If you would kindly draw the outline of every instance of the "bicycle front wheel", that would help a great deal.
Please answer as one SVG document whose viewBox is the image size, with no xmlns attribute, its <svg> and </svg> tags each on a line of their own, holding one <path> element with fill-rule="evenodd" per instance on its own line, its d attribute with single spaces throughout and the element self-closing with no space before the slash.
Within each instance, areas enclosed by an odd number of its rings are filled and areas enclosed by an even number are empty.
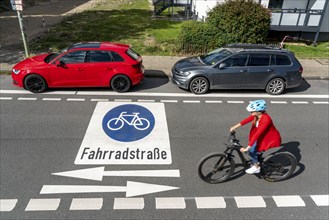
<svg viewBox="0 0 329 220">
<path fill-rule="evenodd" d="M 261 169 L 262 174 L 261 172 L 263 178 L 268 181 L 273 182 L 281 181 L 286 179 L 290 177 L 296 168 L 297 164 L 297 161 L 295 157 L 291 154 L 287 152 L 281 152 L 274 154 L 270 155 L 264 159 Z"/>
<path fill-rule="evenodd" d="M 215 153 L 208 155 L 201 159 L 198 165 L 198 173 L 201 179 L 206 182 L 211 183 L 220 183 L 226 181 L 233 173 L 235 168 L 235 164 L 233 159 L 231 159 L 227 158 L 225 154 L 219 153 Z"/>
</svg>

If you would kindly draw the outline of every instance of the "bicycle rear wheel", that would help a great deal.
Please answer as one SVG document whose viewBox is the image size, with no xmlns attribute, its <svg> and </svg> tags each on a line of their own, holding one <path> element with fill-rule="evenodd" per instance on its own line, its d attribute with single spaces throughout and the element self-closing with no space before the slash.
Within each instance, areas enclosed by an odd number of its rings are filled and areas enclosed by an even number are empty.
<svg viewBox="0 0 329 220">
<path fill-rule="evenodd" d="M 284 180 L 290 177 L 296 168 L 297 164 L 297 161 L 295 157 L 291 154 L 287 152 L 279 152 L 281 153 L 272 154 L 266 157 L 263 162 L 262 165 L 261 170 L 261 174 L 264 179 L 271 182 L 275 182 Z"/>
<path fill-rule="evenodd" d="M 234 160 L 232 159 L 227 158 L 225 154 L 219 153 L 215 153 L 208 155 L 201 159 L 198 165 L 198 173 L 201 179 L 206 182 L 211 183 L 220 183 L 226 181 L 232 174 L 234 172 L 235 166 Z"/>
</svg>

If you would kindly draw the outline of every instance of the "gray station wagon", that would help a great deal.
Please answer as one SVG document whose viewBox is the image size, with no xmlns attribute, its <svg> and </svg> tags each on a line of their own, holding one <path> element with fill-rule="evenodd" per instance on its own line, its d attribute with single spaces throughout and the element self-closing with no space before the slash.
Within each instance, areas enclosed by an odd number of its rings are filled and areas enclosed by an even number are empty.
<svg viewBox="0 0 329 220">
<path fill-rule="evenodd" d="M 179 61 L 172 67 L 172 79 L 173 83 L 184 89 L 188 89 L 196 94 L 204 94 L 210 89 L 265 89 L 266 92 L 272 95 L 279 95 L 287 88 L 298 87 L 302 82 L 302 76 L 303 68 L 292 52 L 283 49 L 267 46 L 248 44 L 231 44 L 213 51 L 205 55 L 194 57 L 186 58 Z"/>
</svg>

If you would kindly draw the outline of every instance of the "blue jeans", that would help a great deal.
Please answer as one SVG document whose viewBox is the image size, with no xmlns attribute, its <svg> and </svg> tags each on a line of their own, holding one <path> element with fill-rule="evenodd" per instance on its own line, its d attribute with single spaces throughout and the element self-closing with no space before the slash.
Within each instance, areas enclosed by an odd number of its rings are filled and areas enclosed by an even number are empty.
<svg viewBox="0 0 329 220">
<path fill-rule="evenodd" d="M 260 161 L 258 161 L 257 146 L 257 142 L 255 142 L 253 146 L 249 149 L 249 154 L 251 158 L 253 164 L 256 164 Z"/>
</svg>

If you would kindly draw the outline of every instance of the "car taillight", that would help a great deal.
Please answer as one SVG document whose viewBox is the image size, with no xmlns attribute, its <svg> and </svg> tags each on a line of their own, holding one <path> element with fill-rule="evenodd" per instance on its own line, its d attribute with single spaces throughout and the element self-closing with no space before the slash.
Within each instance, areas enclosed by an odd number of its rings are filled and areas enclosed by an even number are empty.
<svg viewBox="0 0 329 220">
<path fill-rule="evenodd" d="M 297 72 L 302 73 L 303 71 L 303 67 L 300 67 L 299 71 Z"/>
</svg>

